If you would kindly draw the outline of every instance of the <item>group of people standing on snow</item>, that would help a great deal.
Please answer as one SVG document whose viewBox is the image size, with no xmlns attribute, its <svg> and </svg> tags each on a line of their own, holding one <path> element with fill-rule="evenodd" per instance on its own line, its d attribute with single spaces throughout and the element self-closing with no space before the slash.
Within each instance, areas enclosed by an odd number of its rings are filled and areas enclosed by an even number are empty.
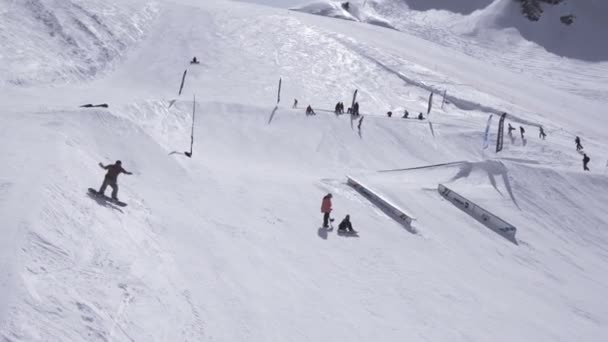
<svg viewBox="0 0 608 342">
<path fill-rule="evenodd" d="M 582 152 L 583 148 L 580 137 L 576 136 L 575 140 L 576 148 L 577 152 L 583 154 L 583 171 L 590 171 L 588 167 L 588 163 L 590 162 L 590 157 L 586 153 Z M 509 123 L 508 126 L 508 133 L 510 137 L 512 142 L 514 141 L 513 132 L 516 128 Z M 547 135 L 544 130 L 543 126 L 539 126 L 539 139 L 545 140 Z M 522 141 L 525 146 L 526 143 L 525 135 L 525 130 L 523 126 L 519 126 L 520 134 Z"/>
<path fill-rule="evenodd" d="M 330 216 L 332 210 L 333 210 L 332 206 L 332 202 L 333 194 L 329 193 L 323 197 L 321 207 L 321 211 L 323 214 L 323 228 L 329 228 L 330 224 L 334 220 Z M 343 220 L 339 223 L 338 230 L 340 232 L 346 232 L 356 234 L 357 232 L 353 229 L 349 214 L 347 214 Z"/>
</svg>

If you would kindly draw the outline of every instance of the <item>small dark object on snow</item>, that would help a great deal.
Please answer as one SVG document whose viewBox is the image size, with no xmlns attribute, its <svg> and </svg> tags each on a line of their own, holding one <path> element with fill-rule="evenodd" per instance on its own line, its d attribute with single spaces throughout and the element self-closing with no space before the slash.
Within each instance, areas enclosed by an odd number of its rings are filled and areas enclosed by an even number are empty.
<svg viewBox="0 0 608 342">
<path fill-rule="evenodd" d="M 420 120 L 424 120 L 424 117 L 422 113 L 420 112 L 418 116 L 419 121 Z"/>
<path fill-rule="evenodd" d="M 200 63 L 197 59 L 195 55 L 192 60 L 191 59 L 190 64 L 198 64 Z"/>
<path fill-rule="evenodd" d="M 387 115 L 389 118 L 392 117 L 392 111 L 388 111 L 387 114 Z"/>
<path fill-rule="evenodd" d="M 294 101 L 292 108 L 295 108 L 293 109 L 297 108 L 298 102 L 297 98 L 296 100 L 295 98 Z"/>
<path fill-rule="evenodd" d="M 562 16 L 561 15 L 560 20 L 563 24 L 570 26 L 569 25 L 573 24 L 575 17 L 575 16 L 571 14 L 569 15 Z"/>
<path fill-rule="evenodd" d="M 349 2 L 345 2 L 341 3 L 341 6 L 344 10 L 349 11 Z"/>
<path fill-rule="evenodd" d="M 109 107 L 108 104 L 102 103 L 104 104 L 96 104 L 98 105 L 88 104 L 82 105 L 79 107 L 86 108 L 97 108 L 95 107 L 107 108 Z"/>
<path fill-rule="evenodd" d="M 403 115 L 402 118 L 407 119 L 409 116 L 409 112 L 406 110 L 405 110 Z"/>
</svg>

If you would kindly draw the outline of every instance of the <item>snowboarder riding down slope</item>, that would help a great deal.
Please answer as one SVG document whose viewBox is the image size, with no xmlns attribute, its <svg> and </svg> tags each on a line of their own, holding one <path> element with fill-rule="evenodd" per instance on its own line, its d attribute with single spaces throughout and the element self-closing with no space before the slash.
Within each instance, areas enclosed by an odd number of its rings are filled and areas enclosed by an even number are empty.
<svg viewBox="0 0 608 342">
<path fill-rule="evenodd" d="M 99 195 L 104 195 L 105 190 L 109 185 L 112 189 L 112 193 L 111 198 L 114 200 L 118 200 L 117 196 L 118 190 L 117 178 L 120 173 L 124 173 L 128 175 L 132 175 L 132 173 L 127 171 L 122 168 L 121 160 L 117 160 L 115 164 L 112 164 L 104 166 L 102 163 L 99 163 L 99 166 L 104 169 L 108 170 L 106 174 L 102 185 L 99 191 Z"/>
<path fill-rule="evenodd" d="M 329 226 L 330 218 L 330 214 L 332 210 L 332 204 L 331 200 L 333 196 L 330 192 L 328 195 L 324 196 L 322 200 L 321 211 L 324 215 L 323 216 L 323 228 L 328 228 Z"/>
</svg>

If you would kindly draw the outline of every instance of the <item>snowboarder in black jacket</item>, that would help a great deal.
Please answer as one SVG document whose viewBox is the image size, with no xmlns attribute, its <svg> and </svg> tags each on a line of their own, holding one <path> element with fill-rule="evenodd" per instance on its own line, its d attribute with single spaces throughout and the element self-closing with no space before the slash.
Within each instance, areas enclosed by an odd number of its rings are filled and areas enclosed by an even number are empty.
<svg viewBox="0 0 608 342">
<path fill-rule="evenodd" d="M 338 227 L 338 231 L 342 232 L 346 232 L 347 231 L 351 233 L 356 233 L 356 231 L 354 230 L 350 221 L 350 217 L 351 216 L 347 215 L 346 216 L 341 222 Z"/>
<path fill-rule="evenodd" d="M 132 175 L 132 173 L 127 171 L 122 168 L 121 160 L 117 160 L 115 164 L 105 165 L 101 163 L 98 164 L 102 169 L 108 170 L 106 174 L 102 185 L 98 193 L 103 196 L 108 185 L 112 188 L 111 198 L 114 200 L 118 200 L 117 195 L 118 191 L 117 178 L 119 174 L 123 173 L 128 175 Z"/>
<path fill-rule="evenodd" d="M 522 125 L 521 127 L 520 125 L 520 132 L 522 140 L 526 139 L 525 138 L 524 136 L 525 130 Z"/>
<path fill-rule="evenodd" d="M 583 156 L 583 165 L 584 171 L 590 171 L 587 165 L 588 165 L 588 164 L 590 160 L 590 158 L 585 154 L 583 154 L 584 158 Z"/>
</svg>

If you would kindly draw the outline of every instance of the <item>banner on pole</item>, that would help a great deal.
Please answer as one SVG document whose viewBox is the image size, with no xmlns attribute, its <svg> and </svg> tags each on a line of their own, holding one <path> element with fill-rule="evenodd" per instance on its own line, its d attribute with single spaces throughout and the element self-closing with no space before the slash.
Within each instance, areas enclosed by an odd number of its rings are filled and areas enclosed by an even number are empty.
<svg viewBox="0 0 608 342">
<path fill-rule="evenodd" d="M 489 146 L 489 135 L 490 127 L 493 116 L 492 113 L 488 119 L 485 131 L 483 145 L 483 149 L 487 149 Z"/>
</svg>

